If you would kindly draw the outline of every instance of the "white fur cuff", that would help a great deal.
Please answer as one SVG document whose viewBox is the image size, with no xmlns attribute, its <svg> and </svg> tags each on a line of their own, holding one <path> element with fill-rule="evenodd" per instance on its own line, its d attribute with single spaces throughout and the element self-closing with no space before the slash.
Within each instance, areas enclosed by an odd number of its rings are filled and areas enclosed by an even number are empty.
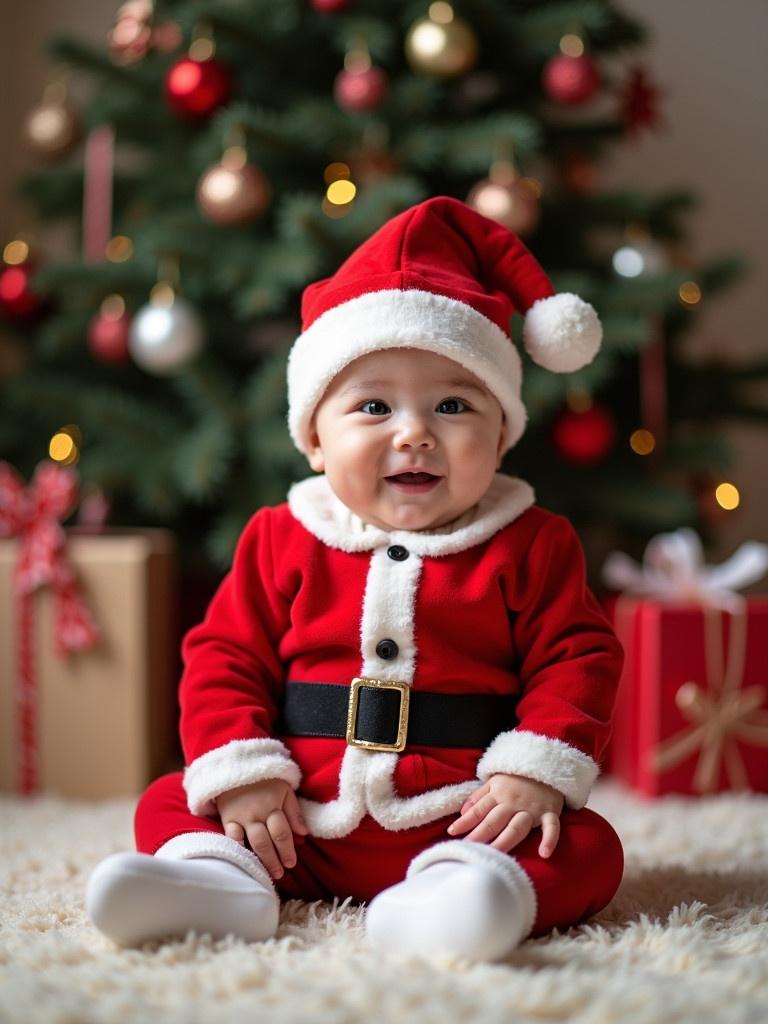
<svg viewBox="0 0 768 1024">
<path fill-rule="evenodd" d="M 200 816 L 216 814 L 215 798 L 221 794 L 237 787 L 268 779 L 283 779 L 296 791 L 301 781 L 301 771 L 282 742 L 271 738 L 234 740 L 197 758 L 185 770 L 183 784 L 187 796 L 190 813 Z"/>
<path fill-rule="evenodd" d="M 213 832 L 201 832 L 181 833 L 171 838 L 156 851 L 155 856 L 162 859 L 181 860 L 211 857 L 226 861 L 237 866 L 262 885 L 277 896 L 273 881 L 257 855 L 229 837 Z"/>
<path fill-rule="evenodd" d="M 599 767 L 593 759 L 578 749 L 560 740 L 521 729 L 515 729 L 502 733 L 493 740 L 478 762 L 477 776 L 483 783 L 492 775 L 497 773 L 521 775 L 549 785 L 561 792 L 569 808 L 578 809 L 586 804 L 590 791 L 599 773 Z"/>
<path fill-rule="evenodd" d="M 481 843 L 461 839 L 440 842 L 425 850 L 411 861 L 406 874 L 406 879 L 424 870 L 432 864 L 443 861 L 458 861 L 471 864 L 480 864 L 492 871 L 502 880 L 515 898 L 523 916 L 521 923 L 521 935 L 523 939 L 530 934 L 535 921 L 537 909 L 537 900 L 536 893 L 530 878 L 513 855 Z"/>
</svg>

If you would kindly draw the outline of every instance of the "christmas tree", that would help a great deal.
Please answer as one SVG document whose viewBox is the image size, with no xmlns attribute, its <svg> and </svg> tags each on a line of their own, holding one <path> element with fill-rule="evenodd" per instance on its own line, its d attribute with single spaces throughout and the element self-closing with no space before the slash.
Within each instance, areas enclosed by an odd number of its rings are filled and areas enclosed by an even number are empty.
<svg viewBox="0 0 768 1024">
<path fill-rule="evenodd" d="M 92 81 L 92 97 L 84 109 L 74 110 L 58 75 L 26 122 L 29 140 L 44 163 L 19 186 L 41 226 L 64 217 L 83 225 L 79 251 L 53 265 L 21 239 L 8 240 L 0 284 L 0 309 L 24 356 L 0 382 L 0 451 L 27 476 L 44 455 L 77 464 L 82 481 L 110 504 L 110 524 L 168 524 L 179 536 L 188 561 L 225 567 L 242 526 L 257 507 L 282 501 L 289 485 L 309 472 L 290 442 L 285 421 L 285 366 L 288 349 L 300 330 L 300 293 L 307 283 L 332 273 L 352 249 L 390 217 L 431 195 L 455 195 L 522 236 L 560 290 L 577 292 L 599 311 L 604 327 L 604 347 L 594 363 L 573 375 L 552 374 L 524 359 L 523 398 L 530 415 L 528 429 L 503 468 L 534 483 L 539 502 L 568 516 L 583 533 L 638 553 L 651 534 L 683 525 L 711 529 L 715 487 L 730 461 L 718 424 L 728 417 L 766 418 L 768 411 L 749 398 L 748 386 L 768 373 L 768 365 L 691 367 L 680 351 L 698 310 L 741 271 L 734 256 L 699 267 L 686 258 L 684 218 L 694 205 L 692 195 L 607 191 L 599 184 L 600 161 L 659 120 L 659 92 L 636 62 L 644 28 L 605 0 L 467 0 L 453 5 L 402 0 L 156 0 L 132 0 L 117 9 L 115 28 L 101 50 L 69 37 L 50 40 L 51 64 Z M 721 486 L 717 500 L 725 505 L 738 499 Z"/>
</svg>

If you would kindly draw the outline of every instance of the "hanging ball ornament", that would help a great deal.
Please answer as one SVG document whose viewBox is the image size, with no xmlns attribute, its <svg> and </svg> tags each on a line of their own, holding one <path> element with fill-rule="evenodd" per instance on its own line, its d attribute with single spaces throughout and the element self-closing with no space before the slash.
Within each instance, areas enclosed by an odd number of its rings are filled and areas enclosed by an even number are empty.
<svg viewBox="0 0 768 1024">
<path fill-rule="evenodd" d="M 150 302 L 136 313 L 129 332 L 129 351 L 135 362 L 148 373 L 160 376 L 169 376 L 179 371 L 198 354 L 203 345 L 203 326 L 200 318 L 193 306 L 176 295 L 173 288 L 166 282 L 159 282 L 152 290 Z"/>
<path fill-rule="evenodd" d="M 3 262 L 0 272 L 0 312 L 8 321 L 21 324 L 33 321 L 45 311 L 47 303 L 45 298 L 35 291 L 31 285 L 31 279 L 37 267 L 29 256 L 29 245 L 21 240 L 14 240 L 6 245 L 3 252 Z"/>
<path fill-rule="evenodd" d="M 568 462 L 578 465 L 591 465 L 602 461 L 614 446 L 616 435 L 616 423 L 611 413 L 604 407 L 598 404 L 593 404 L 584 410 L 567 409 L 560 413 L 554 422 L 552 436 L 554 446 L 559 455 Z"/>
<path fill-rule="evenodd" d="M 117 293 L 105 298 L 98 313 L 92 318 L 88 326 L 87 339 L 89 351 L 99 361 L 110 364 L 127 362 L 129 358 L 129 338 L 131 318 L 127 312 L 124 299 Z"/>
<path fill-rule="evenodd" d="M 187 55 L 173 64 L 166 77 L 165 94 L 171 109 L 182 118 L 196 120 L 207 118 L 230 98 L 232 91 L 232 79 L 229 69 L 215 58 L 213 42 L 210 38 L 200 37 L 193 42 Z"/>
<path fill-rule="evenodd" d="M 556 103 L 573 106 L 577 106 L 586 103 L 595 95 L 601 84 L 601 76 L 597 65 L 593 58 L 585 52 L 584 42 L 578 35 L 567 34 L 560 41 L 560 53 L 553 57 L 545 64 L 542 74 L 542 85 L 547 96 Z"/>
<path fill-rule="evenodd" d="M 470 191 L 467 197 L 467 203 L 479 213 L 503 225 L 518 235 L 524 236 L 531 233 L 538 224 L 540 217 L 540 201 L 541 189 L 538 183 L 532 179 L 519 177 L 511 161 L 499 160 L 491 166 L 489 177 L 478 182 Z"/>
<path fill-rule="evenodd" d="M 24 137 L 28 146 L 38 157 L 48 160 L 56 160 L 68 154 L 80 139 L 82 131 L 79 115 L 66 100 L 66 88 L 60 81 L 47 86 L 40 103 L 28 116 L 24 126 Z"/>
<path fill-rule="evenodd" d="M 154 22 L 153 0 L 128 0 L 118 8 L 116 24 L 108 35 L 108 40 L 110 56 L 114 63 L 122 65 L 130 65 L 138 63 L 152 50 L 166 53 L 176 49 L 181 45 L 182 35 L 178 23 L 169 20 L 159 23 Z"/>
<path fill-rule="evenodd" d="M 196 194 L 198 206 L 204 216 L 213 223 L 228 226 L 242 224 L 256 219 L 263 214 L 271 199 L 272 191 L 268 180 L 259 168 L 248 162 L 246 150 L 240 146 L 232 146 L 225 151 L 220 162 L 207 170 L 199 181 Z"/>
<path fill-rule="evenodd" d="M 348 6 L 349 0 L 311 0 L 311 5 L 314 10 L 323 13 L 334 13 L 343 9 Z"/>
<path fill-rule="evenodd" d="M 383 101 L 389 90 L 389 79 L 383 70 L 373 65 L 367 51 L 349 52 L 345 59 L 345 67 L 336 77 L 333 90 L 336 103 L 343 109 L 352 112 L 375 110 Z"/>
<path fill-rule="evenodd" d="M 406 57 L 413 70 L 439 77 L 452 78 L 468 72 L 476 63 L 479 50 L 477 36 L 469 24 L 456 15 L 451 5 L 443 0 L 437 0 L 430 5 L 427 16 L 416 21 L 408 31 L 405 42 Z"/>
</svg>

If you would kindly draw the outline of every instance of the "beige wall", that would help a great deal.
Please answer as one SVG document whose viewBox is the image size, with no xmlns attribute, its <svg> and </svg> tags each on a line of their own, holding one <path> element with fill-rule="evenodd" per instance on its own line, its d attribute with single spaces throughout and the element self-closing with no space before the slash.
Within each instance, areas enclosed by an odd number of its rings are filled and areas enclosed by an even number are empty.
<svg viewBox="0 0 768 1024">
<path fill-rule="evenodd" d="M 661 191 L 678 186 L 692 190 L 700 199 L 700 208 L 689 217 L 692 259 L 701 261 L 728 251 L 740 251 L 750 263 L 750 277 L 703 311 L 690 345 L 693 355 L 714 353 L 732 359 L 768 354 L 763 316 L 767 313 L 768 260 L 766 203 L 768 62 L 764 55 L 768 34 L 768 3 L 758 0 L 623 0 L 621 7 L 644 22 L 652 33 L 651 46 L 636 57 L 629 53 L 620 64 L 644 63 L 667 93 L 663 103 L 666 129 L 618 149 L 603 178 L 605 185 L 625 185 Z M 41 47 L 51 32 L 67 30 L 101 41 L 113 23 L 118 0 L 29 0 L 9 7 L 0 40 L 3 86 L 0 90 L 0 136 L 5 143 L 0 169 L 0 241 L 25 225 L 24 217 L 12 197 L 13 182 L 29 164 L 17 141 L 24 118 L 41 94 L 48 66 Z M 750 537 L 768 541 L 768 443 L 765 432 L 742 425 L 729 431 L 738 447 L 739 461 L 731 476 L 743 495 L 742 507 L 726 519 L 717 557 L 730 553 L 739 541 Z"/>
</svg>

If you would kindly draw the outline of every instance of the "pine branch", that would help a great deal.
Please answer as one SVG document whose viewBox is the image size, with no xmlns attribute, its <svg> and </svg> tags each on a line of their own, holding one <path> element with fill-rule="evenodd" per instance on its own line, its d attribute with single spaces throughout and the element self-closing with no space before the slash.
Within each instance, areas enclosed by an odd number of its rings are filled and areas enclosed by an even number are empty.
<svg viewBox="0 0 768 1024">
<path fill-rule="evenodd" d="M 138 94 L 143 99 L 156 96 L 156 82 L 149 80 L 141 68 L 134 66 L 129 67 L 114 63 L 104 50 L 68 36 L 55 36 L 48 41 L 47 49 L 52 60 L 60 61 L 80 70 L 89 72 Z"/>
</svg>

